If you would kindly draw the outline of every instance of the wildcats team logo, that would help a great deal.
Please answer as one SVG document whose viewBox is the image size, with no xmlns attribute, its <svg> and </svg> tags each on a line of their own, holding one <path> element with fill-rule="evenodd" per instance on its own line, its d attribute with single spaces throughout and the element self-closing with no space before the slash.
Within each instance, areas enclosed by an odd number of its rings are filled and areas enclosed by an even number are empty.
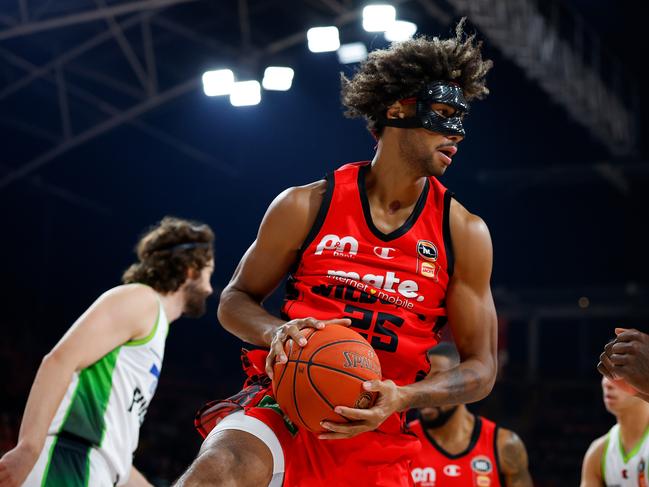
<svg viewBox="0 0 649 487">
<path fill-rule="evenodd" d="M 434 262 L 438 259 L 438 250 L 434 243 L 427 240 L 419 240 L 417 244 L 417 251 L 418 255 L 424 259 Z"/>
<path fill-rule="evenodd" d="M 354 237 L 350 236 L 339 237 L 338 235 L 332 234 L 328 234 L 323 237 L 316 248 L 315 255 L 322 255 L 325 250 L 333 250 L 333 255 L 337 257 L 352 258 L 357 255 L 359 246 L 358 242 Z"/>
</svg>

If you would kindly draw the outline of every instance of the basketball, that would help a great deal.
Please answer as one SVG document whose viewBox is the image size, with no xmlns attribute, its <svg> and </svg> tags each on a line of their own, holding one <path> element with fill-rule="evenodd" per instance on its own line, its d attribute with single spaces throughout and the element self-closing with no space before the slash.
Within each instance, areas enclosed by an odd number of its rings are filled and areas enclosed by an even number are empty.
<svg viewBox="0 0 649 487">
<path fill-rule="evenodd" d="M 376 394 L 364 390 L 361 385 L 368 380 L 381 379 L 381 366 L 375 352 L 368 342 L 356 332 L 346 327 L 338 325 L 329 325 L 321 330 L 309 329 L 302 330 L 308 341 L 306 346 L 300 347 L 291 339 L 284 344 L 288 360 L 285 364 L 276 363 L 274 369 L 273 390 L 277 401 L 284 412 L 293 423 L 314 433 L 327 431 L 319 424 L 324 420 L 335 422 L 347 422 L 346 418 L 334 412 L 335 406 L 343 406 L 366 409 L 374 405 Z"/>
</svg>

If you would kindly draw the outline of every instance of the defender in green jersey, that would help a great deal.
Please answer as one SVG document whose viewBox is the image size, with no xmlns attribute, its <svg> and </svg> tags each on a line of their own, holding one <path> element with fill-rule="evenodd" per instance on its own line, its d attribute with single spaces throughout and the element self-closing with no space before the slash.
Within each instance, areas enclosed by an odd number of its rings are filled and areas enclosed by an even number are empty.
<svg viewBox="0 0 649 487">
<path fill-rule="evenodd" d="M 581 487 L 649 487 L 649 404 L 620 387 L 605 376 L 602 381 L 604 403 L 607 410 L 616 417 L 616 423 L 607 434 L 595 440 L 588 450 L 583 461 Z"/>
<path fill-rule="evenodd" d="M 24 485 L 30 487 L 108 487 L 117 485 L 150 486 L 145 477 L 132 466 L 133 455 L 138 443 L 139 429 L 155 391 L 161 370 L 169 324 L 181 316 L 198 317 L 205 313 L 205 299 L 212 293 L 210 278 L 213 271 L 213 234 L 208 225 L 167 217 L 143 236 L 136 247 L 139 260 L 124 273 L 123 284 L 104 293 L 86 310 L 42 361 L 33 384 L 24 413 L 17 446 L 0 459 L 0 487 Z"/>
</svg>

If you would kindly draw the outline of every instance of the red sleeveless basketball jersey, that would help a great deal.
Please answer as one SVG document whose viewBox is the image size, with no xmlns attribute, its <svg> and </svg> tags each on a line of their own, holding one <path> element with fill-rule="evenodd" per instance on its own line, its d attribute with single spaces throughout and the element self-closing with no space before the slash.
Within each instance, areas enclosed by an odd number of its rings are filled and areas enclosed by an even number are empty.
<svg viewBox="0 0 649 487">
<path fill-rule="evenodd" d="M 383 233 L 374 225 L 365 188 L 365 176 L 370 167 L 369 162 L 346 164 L 327 177 L 328 187 L 315 223 L 304 244 L 296 267 L 289 277 L 283 311 L 284 318 L 293 319 L 312 316 L 319 319 L 350 318 L 354 329 L 369 341 L 380 359 L 384 379 L 390 379 L 399 385 L 409 384 L 424 376 L 429 368 L 425 352 L 438 342 L 437 332 L 446 324 L 445 297 L 453 264 L 449 225 L 450 192 L 435 178 L 429 177 L 412 213 L 401 227 L 388 234 Z"/>
<path fill-rule="evenodd" d="M 411 474 L 416 487 L 504 487 L 504 481 L 500 473 L 496 443 L 498 428 L 495 423 L 479 416 L 475 416 L 475 424 L 469 444 L 466 450 L 458 454 L 452 455 L 442 449 L 424 430 L 418 420 L 409 423 L 409 428 L 421 440 L 422 448 L 411 465 Z"/>
</svg>

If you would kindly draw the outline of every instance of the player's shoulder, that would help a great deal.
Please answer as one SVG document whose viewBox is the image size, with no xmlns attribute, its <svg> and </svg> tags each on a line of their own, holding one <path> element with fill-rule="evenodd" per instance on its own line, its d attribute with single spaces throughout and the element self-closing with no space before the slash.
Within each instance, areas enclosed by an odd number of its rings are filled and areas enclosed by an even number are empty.
<svg viewBox="0 0 649 487">
<path fill-rule="evenodd" d="M 497 443 L 499 449 L 504 449 L 505 447 L 514 448 L 518 448 L 523 447 L 524 449 L 524 444 L 522 440 L 519 435 L 512 430 L 503 427 L 497 426 Z"/>
<path fill-rule="evenodd" d="M 320 180 L 309 184 L 287 188 L 278 195 L 271 204 L 267 213 L 267 219 L 274 220 L 280 222 L 284 225 L 291 223 L 295 224 L 300 227 L 313 222 L 321 206 L 327 188 L 327 184 L 326 180 Z"/>
<path fill-rule="evenodd" d="M 511 430 L 498 426 L 496 444 L 500 467 L 503 473 L 508 475 L 528 470 L 528 454 L 524 443 L 517 433 Z"/>
<path fill-rule="evenodd" d="M 149 286 L 138 283 L 130 283 L 116 286 L 106 291 L 99 297 L 98 302 L 116 312 L 139 315 L 140 314 L 149 312 L 156 312 L 159 304 L 159 297 L 155 290 Z"/>
<path fill-rule="evenodd" d="M 608 438 L 608 433 L 591 442 L 585 456 L 585 460 L 592 458 L 599 460 L 602 456 L 604 452 Z"/>
<path fill-rule="evenodd" d="M 451 231 L 452 235 L 459 232 L 463 236 L 469 236 L 489 235 L 488 227 L 483 219 L 479 216 L 471 212 L 458 201 L 454 198 L 451 198 L 450 209 L 450 217 Z"/>
<path fill-rule="evenodd" d="M 327 188 L 328 183 L 325 179 L 310 183 L 305 185 L 289 187 L 283 191 L 278 195 L 273 203 L 277 205 L 295 210 L 306 209 L 314 204 L 321 203 Z"/>
</svg>

